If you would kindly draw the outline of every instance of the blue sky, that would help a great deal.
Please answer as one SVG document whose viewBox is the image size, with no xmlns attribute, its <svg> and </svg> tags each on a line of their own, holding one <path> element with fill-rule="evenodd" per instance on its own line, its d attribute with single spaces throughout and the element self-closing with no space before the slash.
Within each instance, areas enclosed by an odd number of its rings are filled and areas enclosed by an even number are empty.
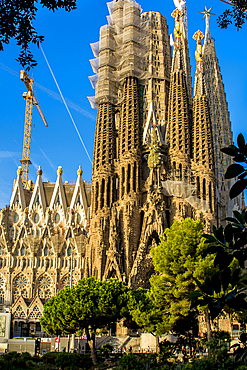
<svg viewBox="0 0 247 370">
<path fill-rule="evenodd" d="M 89 44 L 98 41 L 100 27 L 107 23 L 106 18 L 108 11 L 106 4 L 103 0 L 87 1 L 78 0 L 78 9 L 68 13 L 61 10 L 54 14 L 45 9 L 39 9 L 34 24 L 39 34 L 44 35 L 45 39 L 42 46 L 48 60 L 91 158 L 93 158 L 93 149 L 95 125 L 97 112 L 91 109 L 87 96 L 94 96 L 94 91 L 87 76 L 94 75 L 88 60 L 94 58 Z M 38 64 L 29 74 L 34 77 L 34 83 L 39 103 L 49 127 L 45 127 L 35 107 L 33 114 L 33 123 L 36 128 L 32 131 L 31 154 L 31 160 L 33 164 L 30 168 L 29 178 L 35 181 L 37 168 L 41 164 L 43 171 L 43 181 L 55 182 L 56 178 L 56 168 L 61 165 L 64 171 L 63 180 L 73 181 L 77 177 L 76 173 L 78 166 L 82 166 L 84 179 L 91 181 L 92 167 L 71 120 L 61 99 L 57 88 L 40 49 L 33 47 L 33 52 Z M 13 40 L 0 55 L 0 189 L 0 209 L 9 203 L 13 183 L 22 153 L 25 109 L 25 102 L 22 95 L 26 90 L 24 83 L 19 78 L 20 67 L 15 60 L 18 56 L 18 49 Z M 247 127 L 246 123 L 247 109 L 246 105 L 247 91 L 247 26 L 238 32 L 233 25 L 227 30 L 222 30 L 218 28 L 216 21 L 217 16 L 212 16 L 210 23 L 211 34 L 215 38 L 216 50 L 223 76 L 234 137 L 241 131 L 247 139 Z M 204 32 L 205 24 L 201 13 L 206 5 L 208 9 L 213 6 L 212 12 L 217 15 L 221 14 L 227 5 L 218 0 L 213 1 L 187 0 L 190 54 L 193 76 L 195 69 L 194 51 L 196 46 L 192 36 L 199 29 Z M 175 8 L 172 0 L 156 0 L 150 1 L 144 0 L 140 1 L 143 11 L 158 11 L 166 17 L 169 27 L 169 33 L 173 32 L 174 22 L 171 13 Z"/>
</svg>

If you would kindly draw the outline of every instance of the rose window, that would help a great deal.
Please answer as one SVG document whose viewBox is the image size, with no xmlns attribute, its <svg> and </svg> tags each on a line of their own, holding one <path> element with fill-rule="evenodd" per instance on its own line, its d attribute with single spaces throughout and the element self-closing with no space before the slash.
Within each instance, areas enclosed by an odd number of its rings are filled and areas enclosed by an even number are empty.
<svg viewBox="0 0 247 370">
<path fill-rule="evenodd" d="M 27 278 L 23 275 L 22 275 L 18 277 L 17 278 L 14 282 L 13 286 L 13 290 L 14 298 L 16 299 L 20 296 L 22 296 L 24 298 L 28 298 L 28 291 L 27 293 L 28 282 Z"/>
<path fill-rule="evenodd" d="M 71 279 L 69 275 L 68 275 L 63 279 L 62 284 L 62 286 L 63 290 L 66 286 L 70 286 L 70 283 Z M 77 283 L 75 279 L 73 277 L 72 279 L 72 285 L 76 285 Z"/>
</svg>

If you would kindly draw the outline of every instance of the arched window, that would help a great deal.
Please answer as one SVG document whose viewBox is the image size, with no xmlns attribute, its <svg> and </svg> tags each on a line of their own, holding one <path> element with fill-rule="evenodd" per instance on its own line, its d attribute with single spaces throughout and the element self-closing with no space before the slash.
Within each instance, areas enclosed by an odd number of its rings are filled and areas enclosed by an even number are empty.
<svg viewBox="0 0 247 370">
<path fill-rule="evenodd" d="M 109 208 L 110 204 L 110 200 L 111 188 L 111 179 L 109 175 L 107 183 L 107 205 Z"/>
<path fill-rule="evenodd" d="M 54 221 L 55 219 L 55 223 L 59 223 L 60 219 L 60 217 L 59 213 L 56 213 L 55 216 Z"/>
<path fill-rule="evenodd" d="M 44 248 L 44 256 L 48 256 L 49 254 L 49 250 L 47 246 Z"/>
<path fill-rule="evenodd" d="M 72 248 L 69 246 L 67 250 L 67 255 L 70 256 L 72 255 Z"/>
<path fill-rule="evenodd" d="M 28 280 L 24 274 L 21 274 L 16 277 L 13 282 L 13 292 L 14 300 L 15 300 L 20 296 L 22 296 L 24 298 L 28 298 Z"/>
<path fill-rule="evenodd" d="M 137 181 L 136 176 L 137 173 L 136 168 L 136 162 L 134 163 L 133 174 L 133 190 L 135 193 L 136 189 L 136 181 L 137 183 L 136 179 Z"/>
<path fill-rule="evenodd" d="M 81 205 L 80 195 L 78 195 L 76 204 L 79 205 Z"/>
<path fill-rule="evenodd" d="M 5 281 L 3 277 L 1 275 L 0 278 L 0 304 L 4 304 L 5 296 Z"/>
<path fill-rule="evenodd" d="M 34 222 L 37 223 L 39 222 L 40 217 L 38 213 L 35 213 L 34 218 Z"/>
<path fill-rule="evenodd" d="M 179 164 L 179 181 L 182 181 L 182 164 Z"/>
<path fill-rule="evenodd" d="M 26 248 L 24 246 L 22 247 L 20 253 L 21 251 L 21 256 L 24 256 L 26 253 Z"/>
<path fill-rule="evenodd" d="M 101 188 L 101 195 L 100 193 L 101 198 L 100 203 L 100 207 L 103 208 L 105 204 L 104 200 L 105 201 L 104 197 L 105 195 L 105 179 L 102 179 Z"/>
<path fill-rule="evenodd" d="M 125 169 L 126 168 L 122 167 L 122 197 L 124 195 L 125 191 Z"/>
<path fill-rule="evenodd" d="M 47 275 L 43 275 L 38 282 L 37 291 L 38 289 L 38 296 L 42 299 L 47 299 L 51 298 L 52 294 L 52 282 L 51 278 Z"/>
<path fill-rule="evenodd" d="M 197 197 L 200 198 L 200 179 L 201 178 L 197 177 Z"/>
<path fill-rule="evenodd" d="M 127 175 L 127 193 L 131 192 L 130 191 L 130 175 L 131 169 L 130 164 L 128 164 Z"/>
<path fill-rule="evenodd" d="M 19 217 L 18 213 L 15 213 L 14 218 L 14 223 L 17 223 L 19 221 Z"/>
<path fill-rule="evenodd" d="M 209 203 L 210 211 L 212 211 L 212 186 L 210 182 L 209 187 Z"/>
<path fill-rule="evenodd" d="M 204 177 L 203 182 L 203 199 L 206 200 L 206 181 Z"/>
<path fill-rule="evenodd" d="M 99 185 L 97 181 L 96 185 L 95 196 L 95 212 L 97 212 L 98 208 L 98 201 L 99 189 Z"/>
</svg>

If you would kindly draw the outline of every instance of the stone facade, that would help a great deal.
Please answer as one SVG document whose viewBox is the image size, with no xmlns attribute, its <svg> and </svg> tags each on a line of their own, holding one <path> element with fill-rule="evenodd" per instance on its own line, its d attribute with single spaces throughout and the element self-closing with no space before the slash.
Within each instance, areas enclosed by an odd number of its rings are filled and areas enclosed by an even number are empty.
<svg viewBox="0 0 247 370">
<path fill-rule="evenodd" d="M 219 148 L 232 142 L 231 128 L 223 84 L 213 42 L 207 25 L 204 45 L 202 46 L 203 34 L 199 31 L 195 32 L 196 48 L 196 71 L 193 97 L 187 33 L 186 9 L 177 9 L 172 13 L 175 23 L 173 53 L 172 58 L 166 19 L 158 12 L 141 13 L 141 6 L 133 0 L 108 2 L 109 13 L 107 25 L 101 27 L 99 42 L 91 44 L 95 58 L 90 61 L 95 75 L 89 77 L 95 90 L 95 97 L 89 99 L 91 104 L 98 109 L 95 137 L 92 181 L 90 185 L 82 180 L 82 171 L 79 167 L 76 184 L 62 183 L 62 167 L 58 168 L 56 184 L 42 181 L 42 169 L 38 170 L 36 183 L 29 182 L 29 190 L 23 188 L 20 168 L 14 184 L 10 205 L 2 210 L 0 218 L 0 306 L 11 309 L 13 324 L 13 335 L 23 336 L 40 333 L 39 319 L 42 314 L 44 303 L 66 285 L 75 284 L 80 278 L 94 275 L 99 279 L 117 278 L 134 287 L 148 287 L 153 268 L 149 247 L 159 243 L 159 237 L 174 221 L 189 217 L 203 221 L 208 231 L 234 209 L 240 209 L 240 198 L 230 204 L 228 200 L 229 184 L 222 177 L 228 165 L 227 158 L 223 160 Z"/>
</svg>

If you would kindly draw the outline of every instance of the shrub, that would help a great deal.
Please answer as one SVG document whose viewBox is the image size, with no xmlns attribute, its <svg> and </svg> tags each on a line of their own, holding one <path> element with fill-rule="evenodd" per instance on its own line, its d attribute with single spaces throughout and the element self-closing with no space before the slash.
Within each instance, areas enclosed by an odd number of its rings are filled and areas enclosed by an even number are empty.
<svg viewBox="0 0 247 370">
<path fill-rule="evenodd" d="M 131 353 L 128 354 L 123 356 L 119 361 L 119 366 L 116 368 L 119 370 L 143 370 L 144 367 L 142 362 L 135 354 Z"/>
</svg>

